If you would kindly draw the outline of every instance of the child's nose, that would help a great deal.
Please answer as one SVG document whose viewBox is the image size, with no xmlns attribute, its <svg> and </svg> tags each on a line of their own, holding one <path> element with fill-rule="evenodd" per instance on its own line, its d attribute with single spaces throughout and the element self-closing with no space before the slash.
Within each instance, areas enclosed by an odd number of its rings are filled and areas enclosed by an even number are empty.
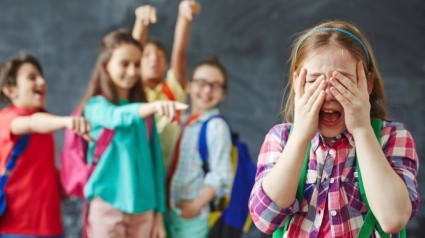
<svg viewBox="0 0 425 238">
<path fill-rule="evenodd" d="M 36 82 L 38 85 L 44 85 L 45 84 L 45 80 L 42 76 L 38 76 Z"/>
<path fill-rule="evenodd" d="M 326 95 L 325 97 L 325 101 L 330 101 L 330 100 L 334 99 L 334 98 L 331 92 L 330 91 L 330 87 L 332 86 L 329 80 L 331 78 L 329 77 L 328 77 L 325 79 L 327 83 L 325 90 Z"/>
</svg>

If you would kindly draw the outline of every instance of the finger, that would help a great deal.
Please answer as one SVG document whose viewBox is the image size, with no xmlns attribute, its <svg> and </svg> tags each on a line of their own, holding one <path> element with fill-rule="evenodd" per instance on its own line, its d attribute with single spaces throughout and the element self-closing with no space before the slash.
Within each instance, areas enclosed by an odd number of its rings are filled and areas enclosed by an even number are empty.
<svg viewBox="0 0 425 238">
<path fill-rule="evenodd" d="M 185 110 L 189 108 L 189 105 L 185 104 L 186 103 L 177 102 L 173 102 L 174 106 L 176 110 Z"/>
<path fill-rule="evenodd" d="M 308 105 L 313 105 L 322 90 L 324 91 L 326 87 L 327 84 L 325 80 L 323 75 L 322 75 L 318 77 L 309 90 L 314 90 L 312 95 L 310 97 L 307 102 Z"/>
<path fill-rule="evenodd" d="M 299 76 L 297 73 L 296 83 L 297 89 L 298 87 L 298 92 L 299 92 L 298 96 L 302 96 L 304 93 L 304 89 L 306 78 L 305 79 L 307 71 L 305 68 L 301 69 Z"/>
<path fill-rule="evenodd" d="M 84 137 L 82 138 L 89 142 L 91 142 L 95 141 L 94 138 L 93 138 L 88 134 L 84 134 L 80 136 Z"/>
<path fill-rule="evenodd" d="M 169 114 L 169 123 L 174 120 L 174 119 L 176 115 L 176 110 L 174 104 L 175 103 L 170 102 L 166 104 L 168 105 L 167 106 Z"/>
<path fill-rule="evenodd" d="M 152 23 L 156 23 L 157 21 L 157 15 L 156 8 L 152 7 L 151 10 L 149 17 L 150 15 L 150 22 Z"/>
<path fill-rule="evenodd" d="M 314 114 L 318 114 L 319 113 L 324 101 L 326 97 L 326 93 L 325 90 L 320 90 L 316 99 L 313 103 L 311 110 Z"/>
<path fill-rule="evenodd" d="M 314 82 L 312 82 L 310 86 L 309 86 L 306 90 L 304 85 L 304 97 L 307 97 L 307 99 L 311 98 L 311 97 L 321 84 L 322 81 L 324 81 L 325 77 L 324 75 L 320 75 Z"/>
<path fill-rule="evenodd" d="M 353 94 L 356 95 L 356 92 L 355 92 L 358 87 L 357 84 L 357 80 L 353 80 L 345 76 L 339 72 L 338 71 L 334 71 L 332 74 L 332 77 L 336 78 L 342 86 L 344 86 L 347 90 L 352 91 Z"/>
<path fill-rule="evenodd" d="M 83 117 L 79 117 L 78 119 L 78 123 L 79 127 L 78 130 L 81 132 L 79 133 L 85 134 L 87 132 L 86 127 L 85 119 Z"/>
<path fill-rule="evenodd" d="M 366 75 L 362 61 L 358 61 L 360 62 L 357 62 L 357 70 L 358 84 L 358 88 L 362 90 L 366 90 L 367 92 L 367 79 Z"/>
<path fill-rule="evenodd" d="M 87 132 L 90 132 L 92 130 L 91 125 L 89 121 L 85 119 L 86 128 Z"/>
<path fill-rule="evenodd" d="M 331 87 L 330 90 L 330 91 L 332 94 L 343 107 L 344 109 L 348 108 L 348 107 L 350 103 L 347 98 L 342 95 L 335 87 Z"/>
<path fill-rule="evenodd" d="M 333 77 L 332 78 L 331 76 L 330 81 L 333 87 L 334 88 L 345 98 L 350 102 L 352 102 L 354 97 L 353 93 L 341 84 L 340 81 Z M 354 85 L 353 87 L 355 87 Z"/>
</svg>

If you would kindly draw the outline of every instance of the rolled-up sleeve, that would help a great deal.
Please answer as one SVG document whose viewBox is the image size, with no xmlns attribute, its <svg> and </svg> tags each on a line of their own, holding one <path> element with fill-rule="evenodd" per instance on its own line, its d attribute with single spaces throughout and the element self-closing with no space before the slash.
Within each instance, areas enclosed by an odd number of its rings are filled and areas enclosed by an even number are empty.
<svg viewBox="0 0 425 238">
<path fill-rule="evenodd" d="M 411 220 L 418 210 L 420 201 L 418 190 L 418 186 L 416 178 L 419 163 L 414 141 L 410 133 L 402 123 L 388 122 L 389 124 L 385 125 L 382 131 L 381 142 L 383 145 L 383 150 L 385 155 L 391 166 L 404 182 L 407 188 L 412 207 Z"/>
<path fill-rule="evenodd" d="M 288 138 L 290 126 L 289 124 L 281 124 L 272 128 L 266 136 L 258 157 L 257 166 L 257 171 L 254 186 L 251 193 L 249 201 L 249 210 L 254 223 L 257 227 L 259 229 L 265 233 L 269 234 L 276 230 L 279 227 L 283 225 L 287 216 L 296 213 L 299 209 L 299 203 L 296 199 L 290 207 L 283 209 L 274 203 L 271 199 L 265 192 L 262 186 L 262 182 L 265 176 L 269 173 L 276 163 L 282 152 Z"/>
<path fill-rule="evenodd" d="M 210 171 L 206 175 L 204 179 L 204 185 L 210 186 L 214 188 L 216 192 L 216 198 L 218 199 L 228 194 L 229 193 L 228 188 L 232 178 L 231 171 L 231 148 L 232 144 L 230 131 L 225 121 L 219 118 L 217 118 L 210 121 L 207 126 L 207 138 L 208 148 L 212 148 L 208 152 L 208 160 Z"/>
</svg>

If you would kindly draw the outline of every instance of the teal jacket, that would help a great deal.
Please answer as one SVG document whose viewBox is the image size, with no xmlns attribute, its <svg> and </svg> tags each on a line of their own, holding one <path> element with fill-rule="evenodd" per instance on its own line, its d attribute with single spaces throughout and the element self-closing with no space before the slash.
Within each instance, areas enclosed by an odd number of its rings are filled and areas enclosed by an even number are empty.
<svg viewBox="0 0 425 238">
<path fill-rule="evenodd" d="M 152 137 L 150 142 L 145 119 L 139 117 L 139 108 L 143 103 L 130 103 L 124 100 L 119 99 L 119 105 L 115 105 L 111 103 L 105 98 L 101 96 L 94 96 L 86 104 L 84 108 L 84 116 L 90 121 L 92 129 L 90 135 L 96 140 L 99 136 L 103 127 L 116 131 L 111 142 L 102 155 L 93 173 L 87 183 L 84 190 L 86 198 L 90 201 L 95 196 L 99 197 L 115 208 L 126 213 L 139 213 L 151 210 L 158 212 L 165 212 L 165 173 L 159 137 L 157 133 L 155 119 L 152 117 Z M 91 163 L 96 142 L 90 142 L 87 157 L 88 163 Z"/>
</svg>

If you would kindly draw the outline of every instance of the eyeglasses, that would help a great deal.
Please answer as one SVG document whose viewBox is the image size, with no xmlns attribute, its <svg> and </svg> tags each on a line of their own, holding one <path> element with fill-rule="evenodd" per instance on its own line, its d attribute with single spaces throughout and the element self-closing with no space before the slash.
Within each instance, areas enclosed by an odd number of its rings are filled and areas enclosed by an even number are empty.
<svg viewBox="0 0 425 238">
<path fill-rule="evenodd" d="M 217 82 L 207 82 L 206 80 L 200 79 L 195 79 L 191 82 L 194 83 L 198 88 L 203 89 L 207 87 L 207 86 L 211 88 L 211 90 L 216 91 L 223 90 L 224 88 L 224 84 Z"/>
</svg>

